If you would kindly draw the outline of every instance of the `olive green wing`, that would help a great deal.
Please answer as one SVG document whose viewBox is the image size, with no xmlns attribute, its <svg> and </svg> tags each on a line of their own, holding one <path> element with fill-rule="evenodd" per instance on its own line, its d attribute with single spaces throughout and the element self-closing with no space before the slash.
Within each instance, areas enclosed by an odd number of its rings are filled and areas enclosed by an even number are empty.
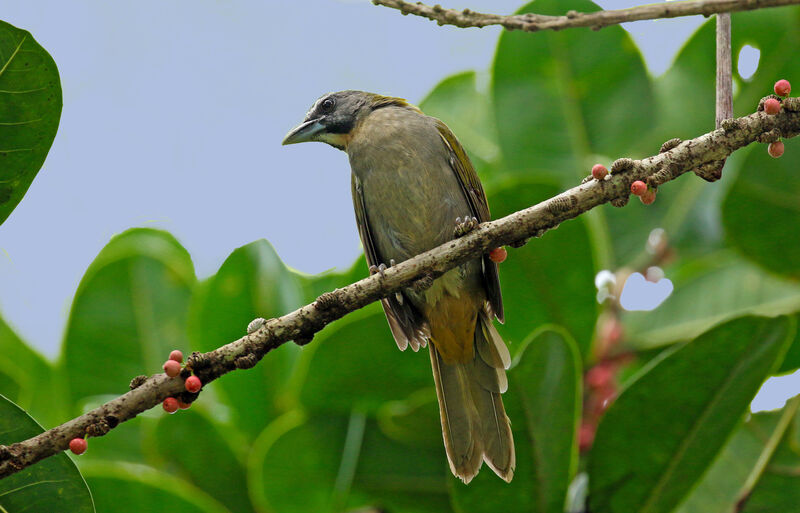
<svg viewBox="0 0 800 513">
<path fill-rule="evenodd" d="M 480 180 L 465 151 L 453 133 L 444 123 L 437 119 L 436 126 L 450 154 L 449 162 L 457 178 L 474 216 L 482 223 L 491 220 L 488 202 Z M 500 322 L 504 322 L 504 315 L 497 264 L 490 260 L 489 256 L 484 254 L 483 261 L 484 282 L 487 292 L 487 297 L 495 316 Z"/>
<path fill-rule="evenodd" d="M 420 346 L 425 347 L 430 331 L 427 323 L 402 292 L 380 300 L 395 340 L 400 349 L 404 350 L 410 345 L 413 351 L 418 351 Z M 367 214 L 364 207 L 363 192 L 359 181 L 355 174 L 351 172 L 351 188 L 358 231 L 364 250 L 368 266 L 378 266 L 384 262 L 383 258 L 378 253 L 372 237 Z"/>
</svg>

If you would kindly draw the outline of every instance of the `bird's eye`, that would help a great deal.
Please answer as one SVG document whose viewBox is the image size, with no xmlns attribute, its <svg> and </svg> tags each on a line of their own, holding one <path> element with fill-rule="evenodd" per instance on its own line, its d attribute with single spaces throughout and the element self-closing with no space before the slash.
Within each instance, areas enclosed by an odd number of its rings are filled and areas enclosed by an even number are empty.
<svg viewBox="0 0 800 513">
<path fill-rule="evenodd" d="M 321 102 L 320 107 L 323 112 L 329 112 L 333 110 L 335 103 L 335 101 L 331 98 L 326 98 Z"/>
</svg>

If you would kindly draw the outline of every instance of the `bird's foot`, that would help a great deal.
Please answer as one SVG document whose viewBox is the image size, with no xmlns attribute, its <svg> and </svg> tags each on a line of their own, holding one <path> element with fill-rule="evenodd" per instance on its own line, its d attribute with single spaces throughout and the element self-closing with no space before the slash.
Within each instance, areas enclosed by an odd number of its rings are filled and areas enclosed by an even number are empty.
<svg viewBox="0 0 800 513">
<path fill-rule="evenodd" d="M 455 221 L 454 236 L 456 238 L 462 237 L 476 228 L 479 224 L 477 218 L 472 216 L 464 216 L 463 221 L 461 217 L 457 217 Z"/>
<path fill-rule="evenodd" d="M 370 274 L 372 275 L 378 273 L 380 274 L 382 279 L 385 278 L 385 271 L 388 267 L 382 263 L 378 265 L 373 265 L 369 267 Z M 395 292 L 395 298 L 399 304 L 403 305 L 403 296 L 401 292 Z M 390 259 L 389 267 L 393 267 L 396 263 L 394 259 Z"/>
</svg>

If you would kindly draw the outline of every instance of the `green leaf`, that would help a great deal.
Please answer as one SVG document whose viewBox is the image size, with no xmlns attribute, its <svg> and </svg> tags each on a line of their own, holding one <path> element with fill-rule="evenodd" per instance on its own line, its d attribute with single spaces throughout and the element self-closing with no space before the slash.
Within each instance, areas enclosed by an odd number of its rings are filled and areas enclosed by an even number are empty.
<svg viewBox="0 0 800 513">
<path fill-rule="evenodd" d="M 595 32 L 586 30 L 548 31 L 536 34 L 506 31 L 501 34 L 493 69 L 492 94 L 499 140 L 506 169 L 510 173 L 553 177 L 565 185 L 585 176 L 592 164 L 586 160 L 594 154 L 629 156 L 630 142 L 639 139 L 651 129 L 654 110 L 652 86 L 641 55 L 627 32 L 617 25 Z M 521 8 L 519 12 L 560 15 L 571 9 L 581 12 L 599 11 L 599 7 L 588 0 L 538 0 Z"/>
<path fill-rule="evenodd" d="M 789 348 L 783 361 L 776 374 L 783 374 L 791 372 L 800 368 L 800 329 L 798 329 L 794 339 Z M 795 320 L 800 322 L 800 317 L 795 314 Z"/>
<path fill-rule="evenodd" d="M 57 67 L 51 56 L 33 38 L 29 33 L 0 20 L 0 225 L 4 222 L 21 200 L 41 167 L 54 140 L 58 127 L 62 105 L 61 85 Z"/>
<path fill-rule="evenodd" d="M 499 161 L 500 154 L 490 101 L 486 94 L 477 90 L 476 73 L 471 71 L 451 75 L 439 83 L 420 104 L 420 108 L 428 115 L 440 119 L 455 133 L 466 150 L 477 171 L 484 177 L 487 165 Z"/>
<path fill-rule="evenodd" d="M 794 414 L 790 425 L 781 438 L 779 443 L 769 459 L 766 463 L 742 509 L 742 513 L 766 513 L 770 512 L 793 513 L 800 512 L 800 447 L 797 435 L 800 429 L 800 413 L 797 409 L 798 397 L 788 401 L 785 410 L 791 412 L 790 408 L 794 408 Z"/>
<path fill-rule="evenodd" d="M 81 466 L 95 501 L 97 513 L 136 513 L 161 511 L 175 513 L 228 513 L 230 512 L 201 490 L 178 478 L 142 465 L 118 462 L 91 462 Z M 213 465 L 214 461 L 206 463 Z"/>
<path fill-rule="evenodd" d="M 728 319 L 747 314 L 776 315 L 800 311 L 800 287 L 775 278 L 766 274 L 758 268 L 728 253 L 718 252 L 699 260 L 690 261 L 674 270 L 667 270 L 673 282 L 675 291 L 659 306 L 650 312 L 625 312 L 623 316 L 629 343 L 639 349 L 646 349 L 693 338 L 713 326 Z"/>
<path fill-rule="evenodd" d="M 233 450 L 231 440 L 234 429 L 229 426 L 219 426 L 207 416 L 191 409 L 172 416 L 161 416 L 154 433 L 157 452 L 164 460 L 164 469 L 171 473 L 181 475 L 225 506 L 232 512 L 242 513 L 254 511 L 249 501 L 245 471 L 243 464 Z"/>
<path fill-rule="evenodd" d="M 185 332 L 189 299 L 195 280 L 193 265 L 187 251 L 168 233 L 151 229 L 135 228 L 113 237 L 92 263 L 82 279 L 72 304 L 62 352 L 62 363 L 73 404 L 88 397 L 108 394 L 119 395 L 127 390 L 132 376 L 159 372 L 171 349 L 188 350 Z"/>
<path fill-rule="evenodd" d="M 216 274 L 200 287 L 198 295 L 193 298 L 190 316 L 193 320 L 189 333 L 193 350 L 208 351 L 244 336 L 249 322 L 257 317 L 271 318 L 282 315 L 303 305 L 304 294 L 300 279 L 285 266 L 269 243 L 262 239 L 234 250 Z M 233 410 L 233 423 L 253 438 L 287 406 L 285 396 L 290 393 L 289 378 L 300 350 L 295 344 L 288 343 L 269 353 L 254 369 L 232 373 L 214 384 L 215 389 L 221 392 Z"/>
<path fill-rule="evenodd" d="M 771 458 L 777 444 L 786 434 L 789 421 L 796 415 L 796 405 L 787 410 L 757 413 L 739 427 L 696 487 L 676 511 L 676 513 L 730 513 L 736 511 L 736 506 L 748 486 L 752 486 L 751 480 L 758 477 L 763 470 L 763 464 Z"/>
<path fill-rule="evenodd" d="M 512 350 L 534 330 L 545 324 L 563 325 L 575 339 L 584 357 L 588 356 L 597 315 L 598 306 L 595 298 L 593 254 L 588 227 L 582 218 L 563 223 L 557 230 L 547 232 L 542 239 L 532 239 L 523 249 L 509 249 L 508 259 L 499 268 L 504 301 L 506 324 L 497 327 Z M 554 186 L 523 180 L 511 180 L 504 187 L 489 192 L 489 202 L 497 219 L 557 194 L 558 190 Z"/>
<path fill-rule="evenodd" d="M 795 329 L 793 321 L 787 317 L 776 318 L 742 317 L 716 327 L 691 342 L 664 352 L 662 357 L 654 359 L 627 387 L 609 409 L 599 425 L 589 461 L 590 492 L 589 503 L 592 511 L 597 513 L 630 512 L 649 513 L 668 512 L 675 508 L 711 464 L 743 415 L 762 382 L 781 361 Z"/>
<path fill-rule="evenodd" d="M 800 139 L 789 139 L 785 141 L 786 157 L 776 159 L 769 156 L 765 145 L 750 152 L 722 204 L 722 218 L 727 240 L 746 257 L 772 273 L 787 276 L 795 280 L 800 280 L 800 251 L 787 249 L 787 241 L 794 245 L 800 238 L 800 225 L 797 221 L 800 216 L 800 179 L 797 172 L 797 159 L 791 157 L 800 153 Z"/>
<path fill-rule="evenodd" d="M 68 511 L 72 513 L 91 513 L 95 512 L 91 493 L 75 465 L 65 453 L 59 453 L 0 480 L 0 511 L 8 512 L 49 513 L 59 511 Z M 7 445 L 33 437 L 44 431 L 40 425 L 23 410 L 5 397 L 0 396 L 0 446 Z"/>
<path fill-rule="evenodd" d="M 514 432 L 517 463 L 514 478 L 511 483 L 506 483 L 498 478 L 485 466 L 467 487 L 455 479 L 451 479 L 451 494 L 457 510 L 462 513 L 475 513 L 503 511 L 524 511 L 540 513 L 563 513 L 565 506 L 567 488 L 577 469 L 577 427 L 580 414 L 581 396 L 581 374 L 580 355 L 571 337 L 560 329 L 544 328 L 532 334 L 525 342 L 509 372 L 509 392 L 502 397 Z"/>
<path fill-rule="evenodd" d="M 56 376 L 52 364 L 25 343 L 0 316 L 0 393 L 20 406 L 45 425 L 52 425 L 62 418 L 61 411 L 63 407 L 60 398 L 60 389 L 55 382 Z"/>
<path fill-rule="evenodd" d="M 377 411 L 385 402 L 404 399 L 413 391 L 432 386 L 433 382 L 427 350 L 400 352 L 393 338 L 384 315 L 376 303 L 360 311 L 349 315 L 328 328 L 311 345 L 304 347 L 304 358 L 307 366 L 303 366 L 301 371 L 305 379 L 300 395 L 302 404 L 312 411 L 348 413 L 355 407 L 371 412 Z"/>
</svg>

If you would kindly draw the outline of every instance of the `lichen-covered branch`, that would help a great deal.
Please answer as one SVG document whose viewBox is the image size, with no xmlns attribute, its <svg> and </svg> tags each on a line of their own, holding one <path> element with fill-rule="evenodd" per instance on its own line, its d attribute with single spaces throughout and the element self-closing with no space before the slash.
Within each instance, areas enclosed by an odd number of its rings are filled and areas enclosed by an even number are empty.
<svg viewBox="0 0 800 513">
<path fill-rule="evenodd" d="M 607 26 L 634 21 L 697 15 L 707 16 L 718 13 L 742 11 L 798 4 L 800 0 L 700 0 L 657 3 L 630 8 L 586 13 L 571 11 L 562 16 L 531 14 L 503 15 L 474 12 L 469 9 L 459 10 L 443 8 L 439 5 L 429 6 L 419 2 L 414 3 L 401 0 L 373 0 L 373 4 L 397 9 L 404 15 L 411 14 L 435 21 L 440 25 L 452 25 L 463 28 L 499 25 L 508 30 L 518 30 L 532 32 L 543 30 L 558 30 L 576 27 L 590 27 L 597 30 Z"/>
<path fill-rule="evenodd" d="M 0 479 L 66 449 L 71 439 L 86 436 L 101 436 L 121 423 L 159 404 L 167 397 L 181 395 L 187 399 L 183 381 L 192 371 L 206 384 L 233 370 L 250 368 L 271 350 L 290 340 L 305 344 L 327 324 L 349 313 L 406 287 L 424 287 L 447 270 L 501 245 L 518 246 L 597 206 L 610 202 L 616 206 L 623 206 L 629 198 L 631 182 L 640 179 L 656 187 L 706 163 L 724 159 L 734 151 L 753 142 L 770 142 L 780 137 L 788 138 L 800 135 L 800 98 L 787 98 L 779 115 L 767 115 L 760 104 L 758 112 L 745 117 L 723 121 L 721 128 L 691 140 L 681 141 L 674 139 L 665 143 L 660 153 L 641 160 L 620 158 L 612 166 L 612 174 L 600 181 L 587 177 L 582 184 L 545 201 L 497 220 L 485 223 L 466 235 L 348 286 L 324 294 L 312 303 L 281 317 L 268 320 L 256 331 L 208 353 L 192 353 L 180 377 L 168 378 L 165 374 L 136 378 L 131 384 L 131 391 L 79 417 L 29 439 L 7 446 L 0 446 Z"/>
</svg>

